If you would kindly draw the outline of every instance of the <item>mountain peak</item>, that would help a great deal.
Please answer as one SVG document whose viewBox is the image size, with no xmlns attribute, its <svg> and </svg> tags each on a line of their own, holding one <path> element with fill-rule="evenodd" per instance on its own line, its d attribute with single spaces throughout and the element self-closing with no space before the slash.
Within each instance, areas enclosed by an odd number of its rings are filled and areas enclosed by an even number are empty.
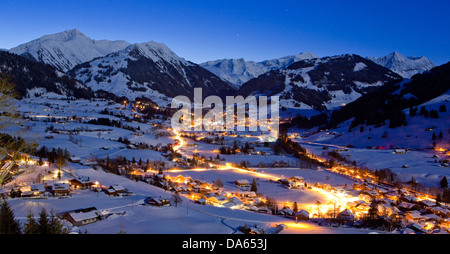
<svg viewBox="0 0 450 254">
<path fill-rule="evenodd" d="M 124 50 L 133 54 L 135 58 L 138 55 L 146 57 L 156 62 L 162 59 L 169 62 L 177 61 L 187 65 L 191 65 L 191 63 L 175 54 L 170 48 L 163 43 L 153 41 L 148 42 L 132 44 Z"/>
<path fill-rule="evenodd" d="M 414 75 L 431 69 L 435 66 L 433 62 L 427 58 L 423 56 L 417 57 L 407 57 L 403 55 L 397 51 L 395 51 L 383 57 L 368 57 L 368 59 L 393 71 L 405 78 L 410 78 Z"/>
<path fill-rule="evenodd" d="M 12 53 L 25 56 L 34 60 L 48 64 L 62 71 L 68 71 L 78 64 L 89 61 L 97 57 L 105 56 L 107 54 L 121 50 L 125 48 L 130 44 L 124 41 L 95 40 L 91 39 L 79 31 L 78 29 L 74 28 L 75 29 L 66 30 L 62 32 L 46 35 L 39 38 L 23 44 L 9 50 Z"/>
</svg>

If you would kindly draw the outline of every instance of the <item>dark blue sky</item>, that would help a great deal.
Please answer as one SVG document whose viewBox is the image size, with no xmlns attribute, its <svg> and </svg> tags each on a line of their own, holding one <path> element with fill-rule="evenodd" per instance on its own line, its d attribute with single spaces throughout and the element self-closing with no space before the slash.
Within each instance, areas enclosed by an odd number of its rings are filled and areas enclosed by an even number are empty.
<svg viewBox="0 0 450 254">
<path fill-rule="evenodd" d="M 260 61 L 305 52 L 312 52 L 320 56 L 354 53 L 364 56 L 383 56 L 396 50 L 407 56 L 426 56 L 438 65 L 450 61 L 450 1 L 446 0 L 415 0 L 339 1 L 335 0 L 325 1 L 287 1 L 283 0 L 271 1 L 219 0 L 160 1 L 76 0 L 29 0 L 0 0 L 0 48 L 10 48 L 48 34 L 76 28 L 92 39 L 126 40 L 132 43 L 139 42 L 155 41 L 164 43 L 180 56 L 197 63 L 224 58 L 243 58 L 247 60 Z"/>
</svg>

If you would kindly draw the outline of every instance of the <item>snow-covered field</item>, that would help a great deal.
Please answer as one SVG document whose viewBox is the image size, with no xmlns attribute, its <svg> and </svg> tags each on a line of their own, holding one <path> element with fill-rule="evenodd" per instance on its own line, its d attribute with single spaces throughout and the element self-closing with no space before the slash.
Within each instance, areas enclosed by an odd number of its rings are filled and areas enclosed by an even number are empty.
<svg viewBox="0 0 450 254">
<path fill-rule="evenodd" d="M 55 213 L 90 207 L 94 207 L 103 212 L 111 213 L 112 215 L 100 221 L 80 227 L 71 227 L 71 232 L 77 233 L 102 234 L 115 234 L 122 232 L 129 234 L 227 234 L 238 233 L 237 228 L 244 225 L 270 226 L 284 223 L 288 227 L 281 232 L 285 234 L 336 234 L 366 234 L 373 231 L 369 230 L 341 227 L 342 228 L 322 227 L 310 222 L 300 222 L 296 224 L 293 220 L 279 216 L 263 214 L 248 211 L 197 204 L 183 197 L 183 202 L 177 206 L 155 207 L 141 204 L 146 196 L 171 198 L 172 193 L 143 182 L 136 182 L 123 177 L 71 163 L 68 167 L 75 174 L 81 176 L 88 176 L 106 186 L 118 184 L 132 192 L 133 196 L 123 197 L 109 196 L 102 192 L 95 192 L 88 190 L 75 190 L 70 197 L 64 198 L 27 199 L 19 198 L 7 200 L 14 211 L 16 217 L 21 223 L 25 223 L 28 212 L 38 215 L 42 208 Z M 226 181 L 228 175 L 232 180 L 234 174 L 226 171 L 218 175 Z M 212 171 L 201 172 L 206 179 L 213 178 L 216 172 Z M 269 188 L 262 185 L 272 185 L 272 189 L 282 189 L 277 184 L 273 183 L 260 184 L 260 188 Z M 299 191 L 299 197 L 308 198 L 309 195 L 304 195 Z M 37 167 L 37 171 L 41 170 L 46 167 Z M 62 179 L 69 176 L 64 173 Z M 193 172 L 189 172 L 193 176 L 197 176 Z M 19 178 L 14 182 L 20 182 Z"/>
<path fill-rule="evenodd" d="M 319 155 L 326 151 L 321 149 L 326 145 L 330 150 L 352 145 L 348 152 L 344 151 L 339 152 L 351 161 L 356 160 L 359 165 L 373 170 L 388 168 L 398 175 L 402 181 L 410 181 L 412 176 L 423 185 L 431 187 L 438 187 L 441 179 L 445 176 L 450 178 L 450 168 L 441 166 L 440 160 L 450 158 L 447 152 L 450 148 L 450 111 L 439 112 L 439 118 L 426 118 L 422 116 L 409 116 L 409 111 L 404 110 L 408 125 L 401 128 L 388 128 L 388 124 L 382 127 L 366 126 L 360 132 L 360 125 L 349 133 L 347 124 L 333 130 L 319 132 L 304 138 L 294 139 L 311 152 Z M 446 108 L 450 108 L 450 90 L 449 92 L 417 107 L 420 111 L 421 106 L 425 106 L 427 110 L 439 110 L 439 105 L 446 105 Z M 394 154 L 394 148 L 410 149 L 404 154 Z M 437 142 L 435 147 L 444 149 L 441 151 L 433 150 L 433 142 Z M 438 137 L 436 140 L 432 140 L 433 132 Z M 439 133 L 443 133 L 443 139 L 438 138 Z M 378 147 L 382 149 L 374 149 Z"/>
</svg>

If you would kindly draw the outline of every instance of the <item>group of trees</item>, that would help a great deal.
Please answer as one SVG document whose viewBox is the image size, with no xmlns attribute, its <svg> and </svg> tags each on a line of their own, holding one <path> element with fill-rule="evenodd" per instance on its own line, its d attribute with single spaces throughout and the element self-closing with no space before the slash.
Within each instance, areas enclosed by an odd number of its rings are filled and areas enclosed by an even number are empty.
<svg viewBox="0 0 450 254">
<path fill-rule="evenodd" d="M 140 129 L 138 128 L 140 127 L 136 128 L 125 124 L 124 125 L 122 121 L 114 120 L 112 120 L 108 118 L 99 118 L 95 119 L 92 119 L 86 122 L 86 123 L 90 124 L 99 125 L 109 126 L 119 128 L 121 128 L 135 132 Z"/>
<path fill-rule="evenodd" d="M 286 129 L 280 127 L 279 136 L 277 140 L 271 147 L 275 155 L 280 155 L 278 154 L 284 153 L 289 154 L 300 160 L 306 164 L 305 167 L 320 166 L 327 166 L 323 163 L 318 161 L 319 160 L 314 159 L 307 155 L 307 150 L 298 143 L 293 141 L 287 137 Z"/>
<path fill-rule="evenodd" d="M 6 200 L 2 200 L 0 206 L 0 234 L 68 234 L 69 230 L 65 227 L 63 222 L 56 216 L 52 210 L 50 214 L 48 214 L 45 208 L 42 209 L 37 219 L 36 220 L 35 215 L 28 211 L 27 220 L 23 225 L 16 219 L 13 211 Z"/>
<path fill-rule="evenodd" d="M 36 144 L 19 136 L 14 137 L 8 134 L 0 134 L 0 156 L 1 160 L 0 175 L 0 185 L 4 184 L 9 177 L 11 172 L 16 166 L 16 161 L 21 158 L 23 152 L 33 153 L 36 148 Z M 18 94 L 16 91 L 16 87 L 9 76 L 8 77 L 3 71 L 0 77 L 0 133 L 4 133 L 4 131 L 10 131 L 10 128 L 21 124 L 22 120 L 16 110 L 14 101 Z M 9 164 L 4 162 L 9 161 Z"/>
</svg>

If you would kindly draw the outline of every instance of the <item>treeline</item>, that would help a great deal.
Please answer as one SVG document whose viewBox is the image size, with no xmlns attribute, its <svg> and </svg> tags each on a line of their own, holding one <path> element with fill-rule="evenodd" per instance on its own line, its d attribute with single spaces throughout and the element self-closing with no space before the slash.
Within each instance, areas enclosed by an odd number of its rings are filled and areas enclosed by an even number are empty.
<svg viewBox="0 0 450 254">
<path fill-rule="evenodd" d="M 62 168 L 63 166 L 67 164 L 67 162 L 71 156 L 67 149 L 58 148 L 54 148 L 50 149 L 45 146 L 42 146 L 36 153 L 35 155 L 39 157 L 38 164 L 38 165 L 42 166 L 43 165 L 44 157 L 50 164 L 55 164 L 58 168 Z"/>
<path fill-rule="evenodd" d="M 69 230 L 65 227 L 63 222 L 55 215 L 52 210 L 49 215 L 44 207 L 37 218 L 36 220 L 33 213 L 28 212 L 27 219 L 26 223 L 22 225 L 15 217 L 14 213 L 6 200 L 2 200 L 0 207 L 0 234 L 68 234 Z"/>
<path fill-rule="evenodd" d="M 95 119 L 92 119 L 86 122 L 85 123 L 97 125 L 101 125 L 108 126 L 125 129 L 128 130 L 135 132 L 135 131 L 140 130 L 140 128 L 139 126 L 136 128 L 125 124 L 124 125 L 122 121 L 114 120 L 112 120 L 108 118 L 99 118 Z"/>
<path fill-rule="evenodd" d="M 68 97 L 83 98 L 89 99 L 95 97 L 94 93 L 91 89 L 80 84 L 80 82 L 67 75 L 59 75 L 57 70 L 52 66 L 37 62 L 18 55 L 13 54 L 5 51 L 0 51 L 0 71 L 10 76 L 13 83 L 16 84 L 16 89 L 22 99 L 28 95 L 28 90 L 35 88 L 45 88 L 49 92 L 53 92 L 59 94 L 64 94 Z M 34 95 L 39 96 L 39 93 Z"/>
<path fill-rule="evenodd" d="M 399 83 L 399 80 L 393 80 L 387 83 L 376 90 L 368 93 L 338 110 L 334 110 L 327 120 L 325 114 L 315 117 L 308 118 L 302 117 L 297 117 L 292 120 L 292 126 L 296 126 L 302 128 L 309 128 L 319 126 L 329 129 L 335 128 L 340 123 L 353 118 L 350 128 L 353 128 L 359 125 L 373 125 L 376 127 L 386 125 L 386 121 L 389 121 L 389 127 L 393 128 L 408 124 L 403 110 L 408 109 L 411 116 L 418 115 L 423 115 L 424 117 L 439 118 L 439 112 L 446 112 L 446 105 L 441 105 L 438 110 L 427 110 L 422 107 L 418 113 L 417 106 L 426 102 L 443 94 L 450 89 L 450 62 L 449 63 L 436 67 L 429 71 L 421 74 L 414 75 L 410 81 L 405 80 Z"/>
<path fill-rule="evenodd" d="M 18 137 L 14 137 L 8 134 L 4 133 L 0 133 L 0 147 L 11 151 L 18 151 L 30 154 L 35 154 L 37 145 L 35 144 L 31 144 L 28 142 L 23 138 L 19 136 Z"/>
<path fill-rule="evenodd" d="M 298 143 L 293 141 L 287 137 L 287 130 L 280 127 L 279 132 L 279 136 L 277 140 L 271 147 L 275 155 L 278 155 L 283 153 L 292 155 L 294 157 L 306 163 L 306 167 L 318 166 L 322 166 L 326 167 L 326 164 L 315 159 L 307 155 L 307 150 Z"/>
<path fill-rule="evenodd" d="M 449 63 L 436 67 L 429 71 L 421 74 L 414 75 L 409 82 L 405 81 L 400 83 L 396 81 L 390 83 L 371 93 L 364 95 L 355 101 L 347 105 L 341 109 L 333 112 L 328 123 L 329 128 L 335 127 L 339 123 L 354 117 L 354 121 L 352 123 L 352 127 L 362 124 L 380 126 L 385 124 L 385 121 L 390 121 L 389 127 L 393 128 L 407 124 L 405 118 L 403 111 L 404 109 L 413 108 L 423 103 L 439 96 L 443 94 L 450 89 L 450 62 Z M 438 116 L 434 110 L 431 117 L 437 118 Z M 420 113 L 427 117 L 428 113 L 424 111 Z M 444 111 L 444 106 L 439 109 Z M 414 108 L 412 111 L 414 116 Z"/>
</svg>

